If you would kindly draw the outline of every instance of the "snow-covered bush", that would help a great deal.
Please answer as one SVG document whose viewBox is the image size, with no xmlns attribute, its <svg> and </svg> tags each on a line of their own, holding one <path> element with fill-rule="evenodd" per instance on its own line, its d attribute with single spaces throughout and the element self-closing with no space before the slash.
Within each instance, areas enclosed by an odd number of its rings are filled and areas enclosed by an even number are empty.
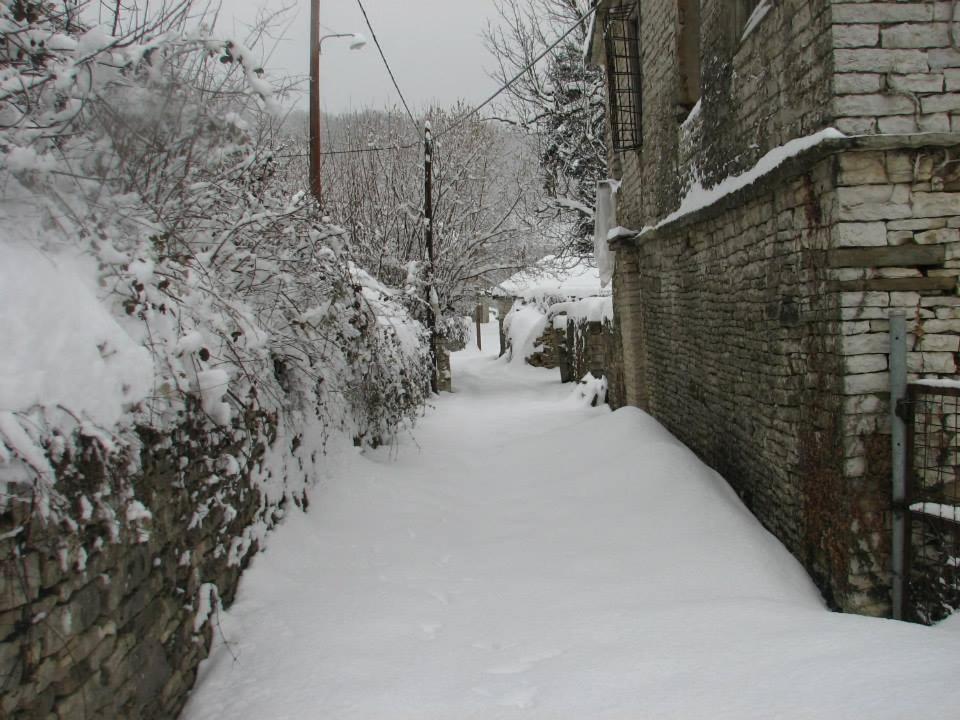
<svg viewBox="0 0 960 720">
<path fill-rule="evenodd" d="M 95 437 L 108 454 L 126 448 L 136 460 L 130 430 L 136 426 L 173 429 L 198 412 L 211 430 L 242 433 L 250 413 L 263 413 L 293 438 L 312 425 L 323 435 L 335 429 L 366 442 L 381 442 L 412 421 L 425 396 L 427 364 L 423 328 L 409 317 L 398 295 L 355 267 L 343 253 L 344 231 L 321 221 L 315 206 L 286 176 L 271 129 L 276 95 L 249 49 L 234 39 L 217 37 L 181 2 L 121 33 L 88 26 L 71 5 L 6 0 L 0 4 L 0 180 L 4 188 L 0 220 L 9 232 L 0 252 L 27 275 L 23 294 L 2 289 L 8 316 L 21 318 L 9 340 L 18 350 L 4 366 L 0 398 L 0 481 L 33 483 L 45 506 L 57 500 L 55 484 L 59 460 L 78 437 Z M 72 283 L 79 306 L 98 311 L 99 320 L 86 327 L 62 289 Z M 86 368 L 65 341 L 98 348 Z M 71 378 L 58 389 L 48 379 L 66 367 Z M 75 319 L 73 325 L 49 326 L 61 316 Z M 46 354 L 39 358 L 19 350 L 32 346 Z M 31 385 L 31 363 L 44 371 Z"/>
</svg>

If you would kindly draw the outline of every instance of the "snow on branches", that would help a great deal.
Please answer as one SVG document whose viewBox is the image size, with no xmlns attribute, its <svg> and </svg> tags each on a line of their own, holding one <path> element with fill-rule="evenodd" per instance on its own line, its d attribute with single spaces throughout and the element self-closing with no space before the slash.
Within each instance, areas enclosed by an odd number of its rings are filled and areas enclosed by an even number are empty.
<svg viewBox="0 0 960 720">
<path fill-rule="evenodd" d="M 188 1 L 119 33 L 87 25 L 70 7 L 26 0 L 0 1 L 0 221 L 7 232 L 0 246 L 0 314 L 11 350 L 0 365 L 0 483 L 31 483 L 45 506 L 56 506 L 56 470 L 78 437 L 92 438 L 105 454 L 126 453 L 136 462 L 132 430 L 138 426 L 163 431 L 185 423 L 242 437 L 250 413 L 264 413 L 289 434 L 276 442 L 289 444 L 309 426 L 318 434 L 343 433 L 367 444 L 385 441 L 413 421 L 427 391 L 425 334 L 390 290 L 357 268 L 342 252 L 344 230 L 322 221 L 315 206 L 283 169 L 282 147 L 273 132 L 274 92 L 250 49 L 236 40 L 217 38 L 208 27 L 187 28 Z"/>
</svg>

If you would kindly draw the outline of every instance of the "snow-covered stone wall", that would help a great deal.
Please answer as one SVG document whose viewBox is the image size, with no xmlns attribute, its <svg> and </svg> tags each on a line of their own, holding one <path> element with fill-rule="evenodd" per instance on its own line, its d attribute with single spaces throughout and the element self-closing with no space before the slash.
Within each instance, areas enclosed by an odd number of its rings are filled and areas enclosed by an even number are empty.
<svg viewBox="0 0 960 720">
<path fill-rule="evenodd" d="M 616 6 L 637 7 L 642 148 L 611 153 L 610 170 L 619 181 L 617 222 L 641 232 L 632 241 L 619 237 L 614 293 L 620 354 L 613 364 L 610 403 L 646 407 L 731 481 L 757 515 L 804 562 L 832 603 L 849 610 L 883 615 L 889 611 L 889 443 L 887 421 L 887 319 L 892 308 L 903 308 L 911 320 L 910 370 L 914 373 L 954 376 L 960 339 L 955 260 L 960 199 L 955 167 L 960 106 L 960 58 L 950 2 L 703 1 L 696 5 L 663 1 L 600 0 L 593 48 L 603 48 L 604 17 Z M 689 76 L 699 42 L 699 101 L 691 108 Z"/>
<path fill-rule="evenodd" d="M 210 431 L 198 406 L 181 426 L 167 433 L 139 428 L 139 470 L 130 477 L 128 457 L 107 456 L 92 438 L 62 458 L 57 491 L 75 512 L 56 523 L 38 516 L 28 498 L 8 500 L 0 521 L 0 671 L 3 683 L 0 712 L 4 717 L 103 717 L 176 718 L 214 636 L 217 607 L 231 603 L 241 574 L 260 544 L 257 528 L 268 528 L 282 516 L 286 502 L 306 503 L 304 492 L 271 494 L 264 483 L 268 468 L 278 472 L 277 455 L 295 457 L 297 449 L 277 447 L 278 418 L 253 410 L 233 429 Z M 312 469 L 308 450 L 299 471 L 303 476 Z M 297 438 L 304 449 L 313 444 Z M 311 481 L 301 476 L 301 489 Z"/>
<path fill-rule="evenodd" d="M 723 200 L 652 230 L 618 247 L 614 302 L 623 348 L 623 401 L 646 408 L 731 482 L 750 508 L 805 564 L 831 602 L 845 610 L 876 614 L 889 613 L 889 544 L 890 474 L 888 386 L 888 316 L 894 307 L 905 310 L 910 321 L 910 370 L 915 375 L 955 376 L 960 345 L 960 302 L 957 298 L 960 251 L 960 174 L 950 160 L 958 146 L 950 137 L 919 136 L 912 139 L 872 137 L 818 146 Z"/>
<path fill-rule="evenodd" d="M 546 304 L 528 303 L 518 300 L 506 318 L 505 333 L 508 357 L 512 360 L 547 369 L 559 369 L 561 382 L 576 382 L 591 374 L 596 378 L 613 377 L 612 386 L 622 391 L 623 383 L 619 374 L 622 370 L 619 348 L 619 336 L 614 327 L 612 296 L 595 296 Z"/>
</svg>

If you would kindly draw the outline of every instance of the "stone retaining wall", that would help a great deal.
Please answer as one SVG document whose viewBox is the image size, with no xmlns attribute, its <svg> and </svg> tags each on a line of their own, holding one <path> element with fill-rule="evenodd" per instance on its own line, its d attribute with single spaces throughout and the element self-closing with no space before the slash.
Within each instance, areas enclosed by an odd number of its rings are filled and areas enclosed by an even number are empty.
<svg viewBox="0 0 960 720">
<path fill-rule="evenodd" d="M 597 378 L 609 375 L 613 359 L 614 349 L 618 343 L 615 335 L 612 321 L 591 321 L 581 318 L 573 319 L 562 315 L 555 318 L 554 326 L 557 339 L 558 359 L 562 382 L 577 382 L 590 373 Z"/>
<path fill-rule="evenodd" d="M 242 571 L 259 546 L 248 530 L 256 523 L 272 525 L 284 511 L 261 494 L 253 481 L 274 437 L 276 418 L 248 411 L 240 428 L 210 432 L 196 408 L 194 417 L 169 435 L 140 428 L 141 469 L 131 478 L 122 459 L 106 462 L 97 441 L 81 437 L 81 452 L 61 458 L 57 488 L 65 500 L 64 521 L 42 522 L 28 498 L 8 499 L 0 520 L 0 715 L 11 719 L 40 718 L 176 718 L 215 633 L 213 606 L 231 603 Z"/>
</svg>

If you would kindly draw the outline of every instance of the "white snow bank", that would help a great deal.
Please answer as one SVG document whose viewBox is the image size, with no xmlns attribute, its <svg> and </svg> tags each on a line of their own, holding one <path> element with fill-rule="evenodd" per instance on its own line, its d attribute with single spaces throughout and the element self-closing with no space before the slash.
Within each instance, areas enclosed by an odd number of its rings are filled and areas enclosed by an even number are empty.
<svg viewBox="0 0 960 720">
<path fill-rule="evenodd" d="M 606 377 L 597 378 L 589 373 L 577 383 L 571 392 L 567 401 L 575 406 L 592 407 L 598 407 L 606 403 L 606 398 L 608 390 L 608 381 Z"/>
<path fill-rule="evenodd" d="M 911 511 L 936 517 L 948 519 L 956 522 L 960 522 L 960 506 L 929 502 L 920 502 L 909 505 Z"/>
<path fill-rule="evenodd" d="M 518 301 L 504 319 L 504 332 L 510 349 L 508 360 L 512 362 L 522 362 L 539 350 L 537 341 L 544 331 L 548 322 L 547 314 L 535 304 L 523 304 Z"/>
<path fill-rule="evenodd" d="M 781 165 L 782 163 L 808 149 L 816 146 L 827 140 L 845 138 L 844 134 L 833 128 L 828 128 L 814 134 L 793 140 L 768 152 L 747 172 L 727 178 L 712 188 L 705 189 L 699 181 L 694 183 L 683 198 L 677 210 L 670 214 L 653 226 L 646 226 L 638 233 L 638 237 L 651 230 L 668 224 L 678 219 L 714 204 L 734 192 L 752 184 Z M 609 231 L 608 238 L 612 240 L 624 228 L 614 228 Z"/>
<path fill-rule="evenodd" d="M 495 288 L 493 293 L 513 297 L 522 298 L 528 301 L 540 301 L 545 298 L 572 299 L 594 295 L 609 294 L 610 289 L 601 289 L 600 273 L 597 267 L 582 259 L 563 259 L 550 255 L 540 260 L 534 268 L 519 272 Z"/>
<path fill-rule="evenodd" d="M 960 380 L 935 378 L 925 378 L 911 382 L 913 384 L 930 387 L 949 388 L 960 388 Z"/>
<path fill-rule="evenodd" d="M 103 428 L 112 429 L 122 418 L 126 409 L 145 398 L 150 393 L 153 382 L 153 363 L 148 351 L 120 326 L 96 293 L 96 268 L 91 260 L 66 254 L 47 254 L 27 245 L 4 242 L 0 244 L 0 326 L 3 330 L 3 351 L 0 355 L 0 411 L 17 412 L 36 406 L 58 406 Z"/>
</svg>

